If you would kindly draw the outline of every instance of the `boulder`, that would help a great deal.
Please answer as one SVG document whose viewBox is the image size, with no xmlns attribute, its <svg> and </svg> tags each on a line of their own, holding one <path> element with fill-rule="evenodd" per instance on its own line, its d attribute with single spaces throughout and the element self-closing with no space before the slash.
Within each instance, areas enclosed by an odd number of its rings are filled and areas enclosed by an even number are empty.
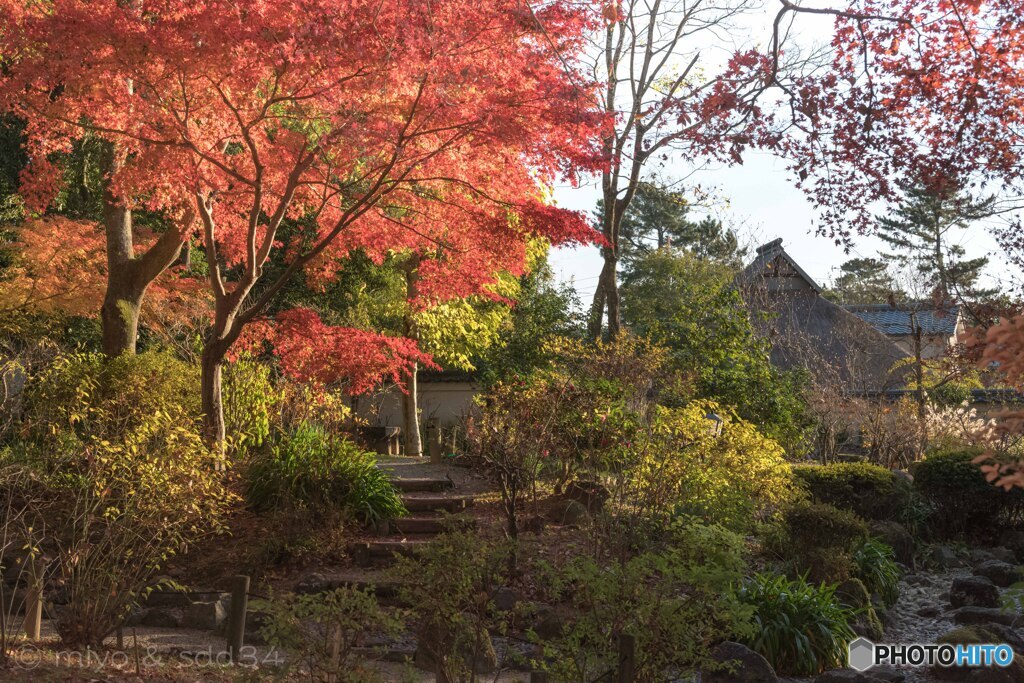
<svg viewBox="0 0 1024 683">
<path fill-rule="evenodd" d="M 153 607 L 145 610 L 138 623 L 142 626 L 161 628 L 180 628 L 184 618 L 182 608 L 172 607 Z"/>
<path fill-rule="evenodd" d="M 716 646 L 711 653 L 711 659 L 723 666 L 713 671 L 707 671 L 703 673 L 701 679 L 702 683 L 777 683 L 778 678 L 773 668 L 765 658 L 744 645 L 735 642 L 725 641 Z"/>
<path fill-rule="evenodd" d="M 556 524 L 571 526 L 581 526 L 590 522 L 590 515 L 586 507 L 577 501 L 571 500 L 559 500 L 552 507 L 549 514 L 549 518 Z"/>
<path fill-rule="evenodd" d="M 218 630 L 227 618 L 227 612 L 223 602 L 219 601 L 193 603 L 183 610 L 182 626 L 186 628 L 214 631 Z"/>
<path fill-rule="evenodd" d="M 954 579 L 951 586 L 949 600 L 954 609 L 968 606 L 990 608 L 999 606 L 999 595 L 997 586 L 989 579 L 983 576 L 972 576 Z"/>
<path fill-rule="evenodd" d="M 589 480 L 576 480 L 567 485 L 562 495 L 568 500 L 573 500 L 582 504 L 589 512 L 594 513 L 601 511 L 610 496 L 609 490 L 601 483 Z"/>
<path fill-rule="evenodd" d="M 988 579 L 994 584 L 999 587 L 1007 587 L 1024 579 L 1024 574 L 1019 567 L 1000 560 L 990 559 L 982 562 L 975 567 L 974 574 Z"/>
<path fill-rule="evenodd" d="M 1016 614 L 1008 611 L 1004 611 L 998 608 L 984 607 L 977 607 L 967 606 L 955 610 L 953 614 L 953 621 L 958 624 L 965 625 L 984 625 L 993 623 L 1013 626 L 1016 620 Z"/>
<path fill-rule="evenodd" d="M 992 558 L 998 560 L 1011 564 L 1017 564 L 1017 559 L 1013 551 L 1008 548 L 999 546 L 986 549 L 992 556 Z"/>
<path fill-rule="evenodd" d="M 339 588 L 344 582 L 328 577 L 323 574 L 315 572 L 311 572 L 302 576 L 295 586 L 295 592 L 301 594 L 315 594 L 328 592 Z"/>
<path fill-rule="evenodd" d="M 522 600 L 522 596 L 516 591 L 507 587 L 503 587 L 495 590 L 490 597 L 496 610 L 502 612 L 506 612 L 513 611 Z"/>
<path fill-rule="evenodd" d="M 881 678 L 874 675 L 874 668 L 864 672 L 859 672 L 848 669 L 827 671 L 821 674 L 814 679 L 814 683 L 886 683 L 887 679 Z M 901 681 L 905 679 L 901 678 L 896 680 Z"/>
<path fill-rule="evenodd" d="M 875 521 L 870 524 L 869 528 L 872 534 L 877 537 L 892 548 L 897 561 L 908 566 L 913 566 L 916 548 L 916 541 L 903 525 L 892 521 Z"/>
<path fill-rule="evenodd" d="M 963 566 L 963 563 L 956 553 L 950 546 L 940 545 L 933 548 L 931 554 L 931 562 L 940 568 L 945 569 L 955 568 Z"/>
<path fill-rule="evenodd" d="M 952 667 L 948 668 L 936 666 L 931 668 L 931 672 L 936 679 L 947 681 L 961 681 L 973 683 L 1024 683 L 1024 663 L 1020 656 L 1016 656 L 1009 667 Z M 957 628 L 942 635 L 935 640 L 939 643 L 972 644 L 1000 642 L 1000 636 L 986 626 L 975 625 Z"/>
</svg>

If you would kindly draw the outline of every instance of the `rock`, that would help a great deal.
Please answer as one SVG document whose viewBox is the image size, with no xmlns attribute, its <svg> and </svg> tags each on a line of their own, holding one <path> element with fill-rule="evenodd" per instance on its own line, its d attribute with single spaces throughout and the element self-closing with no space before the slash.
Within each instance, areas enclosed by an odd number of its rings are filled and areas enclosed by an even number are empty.
<svg viewBox="0 0 1024 683">
<path fill-rule="evenodd" d="M 568 500 L 573 500 L 583 505 L 588 512 L 595 513 L 602 510 L 605 503 L 610 497 L 610 493 L 604 485 L 596 481 L 582 480 L 576 480 L 567 485 L 562 495 Z"/>
<path fill-rule="evenodd" d="M 536 606 L 536 621 L 533 629 L 539 638 L 546 640 L 554 639 L 561 636 L 565 627 L 566 620 L 563 614 L 557 609 L 549 605 L 545 605 L 541 604 Z"/>
<path fill-rule="evenodd" d="M 328 592 L 340 587 L 341 582 L 316 572 L 311 572 L 302 576 L 295 587 L 295 592 L 301 594 L 315 594 Z"/>
<path fill-rule="evenodd" d="M 180 628 L 183 622 L 184 617 L 182 608 L 172 607 L 153 607 L 146 610 L 138 624 L 142 626 L 162 628 Z"/>
<path fill-rule="evenodd" d="M 975 548 L 970 550 L 970 561 L 973 566 L 977 566 L 987 561 L 995 559 L 995 557 L 988 549 L 982 548 Z"/>
<path fill-rule="evenodd" d="M 992 581 L 982 576 L 972 576 L 968 577 L 958 578 L 953 580 L 950 590 L 949 602 L 955 608 L 968 606 L 983 607 L 997 607 L 999 603 L 999 596 L 998 589 Z"/>
<path fill-rule="evenodd" d="M 913 566 L 916 549 L 915 539 L 901 524 L 891 521 L 875 521 L 870 524 L 869 528 L 872 534 L 879 538 L 893 549 L 897 561 L 905 565 Z"/>
<path fill-rule="evenodd" d="M 479 650 L 473 657 L 473 652 L 467 650 L 460 655 L 465 658 L 467 666 L 471 666 L 476 674 L 492 674 L 498 669 L 498 659 L 489 633 L 484 629 L 480 634 L 479 642 L 480 646 Z M 417 635 L 417 645 L 414 657 L 414 664 L 417 668 L 437 673 L 437 662 L 435 655 L 440 649 L 437 643 L 437 633 L 426 633 L 421 629 Z"/>
<path fill-rule="evenodd" d="M 1009 612 L 1005 612 L 999 608 L 965 606 L 954 611 L 953 616 L 953 621 L 958 624 L 965 625 L 983 625 L 992 623 L 1001 624 L 1008 626 L 1013 626 L 1016 620 L 1016 614 Z"/>
<path fill-rule="evenodd" d="M 764 657 L 745 646 L 736 642 L 726 641 L 716 646 L 711 653 L 712 660 L 724 665 L 717 670 L 704 672 L 701 677 L 702 683 L 777 683 L 778 678 L 773 668 Z"/>
<path fill-rule="evenodd" d="M 1024 638 L 1017 632 L 1015 628 L 999 623 L 990 622 L 981 626 L 986 630 L 997 636 L 996 642 L 1003 643 L 1010 645 L 1016 653 L 1024 653 Z"/>
<path fill-rule="evenodd" d="M 946 569 L 960 567 L 964 564 L 950 546 L 941 545 L 935 546 L 932 550 L 931 557 L 932 563 L 941 568 Z"/>
<path fill-rule="evenodd" d="M 505 587 L 496 589 L 492 594 L 491 599 L 494 605 L 495 609 L 501 612 L 506 612 L 513 611 L 518 605 L 522 599 L 521 595 L 516 591 Z"/>
<path fill-rule="evenodd" d="M 916 612 L 917 615 L 926 618 L 933 618 L 939 615 L 940 611 L 937 607 L 933 606 L 926 606 L 919 608 Z"/>
<path fill-rule="evenodd" d="M 542 533 L 547 523 L 544 517 L 539 515 L 533 515 L 528 517 L 523 522 L 522 527 L 522 531 L 537 534 Z"/>
<path fill-rule="evenodd" d="M 993 547 L 987 549 L 994 559 L 1012 564 L 1017 564 L 1017 560 L 1015 554 L 1010 549 L 1003 547 Z"/>
<path fill-rule="evenodd" d="M 999 587 L 1007 587 L 1024 579 L 1024 573 L 1022 573 L 1020 568 L 1003 561 L 994 559 L 990 559 L 982 562 L 974 568 L 974 575 L 987 578 L 994 584 Z"/>
<path fill-rule="evenodd" d="M 908 584 L 914 586 L 929 586 L 933 584 L 931 578 L 926 575 L 916 574 L 908 574 L 903 577 L 903 581 Z"/>
<path fill-rule="evenodd" d="M 192 604 L 190 596 L 185 592 L 158 588 L 149 593 L 142 604 L 146 607 L 159 608 L 185 608 Z"/>
<path fill-rule="evenodd" d="M 883 683 L 887 680 L 873 675 L 874 668 L 865 672 L 858 672 L 847 669 L 824 672 L 814 679 L 814 683 Z"/>
<path fill-rule="evenodd" d="M 572 526 L 580 526 L 589 523 L 590 519 L 590 515 L 585 506 L 577 501 L 571 500 L 562 500 L 557 502 L 552 508 L 550 512 L 550 518 L 556 524 Z"/>
<path fill-rule="evenodd" d="M 202 602 L 194 603 L 183 610 L 182 627 L 213 631 L 218 630 L 227 618 L 227 612 L 224 605 L 220 600 L 211 602 Z"/>
<path fill-rule="evenodd" d="M 998 545 L 1013 554 L 1015 562 L 1024 562 L 1024 530 L 1011 530 L 1004 533 L 1001 537 Z"/>
<path fill-rule="evenodd" d="M 949 681 L 964 681 L 972 683 L 1024 683 L 1024 660 L 1017 655 L 1009 667 L 980 667 L 976 668 L 962 667 L 932 667 L 931 672 L 936 679 Z M 1000 636 L 988 626 L 975 625 L 955 629 L 944 634 L 936 639 L 937 643 L 966 644 L 975 644 L 1000 642 Z"/>
</svg>

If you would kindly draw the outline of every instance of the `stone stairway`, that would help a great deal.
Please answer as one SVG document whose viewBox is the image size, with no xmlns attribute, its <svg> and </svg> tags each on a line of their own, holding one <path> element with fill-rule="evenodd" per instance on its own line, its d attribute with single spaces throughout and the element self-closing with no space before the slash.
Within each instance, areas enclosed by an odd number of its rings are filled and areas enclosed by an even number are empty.
<svg viewBox="0 0 1024 683">
<path fill-rule="evenodd" d="M 385 469 L 390 469 L 392 473 L 392 484 L 402 493 L 402 499 L 409 515 L 382 523 L 378 528 L 378 537 L 357 543 L 351 549 L 352 557 L 358 565 L 365 567 L 385 566 L 393 562 L 395 556 L 409 556 L 437 535 L 446 531 L 474 529 L 477 521 L 466 511 L 473 505 L 474 496 L 457 493 L 454 481 L 449 476 L 404 476 L 387 465 L 381 465 Z"/>
</svg>

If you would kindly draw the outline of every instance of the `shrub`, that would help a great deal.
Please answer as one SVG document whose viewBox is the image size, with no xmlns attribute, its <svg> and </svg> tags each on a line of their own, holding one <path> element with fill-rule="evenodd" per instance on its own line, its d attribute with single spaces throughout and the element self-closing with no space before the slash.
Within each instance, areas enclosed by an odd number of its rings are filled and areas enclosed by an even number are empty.
<svg viewBox="0 0 1024 683">
<path fill-rule="evenodd" d="M 1016 488 L 1006 491 L 991 485 L 972 460 L 981 453 L 977 450 L 935 452 L 918 464 L 914 472 L 914 486 L 933 507 L 929 529 L 938 537 L 949 537 L 963 534 L 981 536 L 997 533 L 1000 526 L 1016 524 L 1024 520 L 1024 490 Z"/>
<path fill-rule="evenodd" d="M 887 606 L 892 606 L 899 598 L 899 581 L 901 573 L 895 561 L 893 549 L 875 538 L 869 538 L 852 552 L 852 558 L 857 568 L 856 572 L 857 576 L 872 593 L 879 595 Z"/>
<path fill-rule="evenodd" d="M 305 508 L 324 513 L 339 511 L 350 513 L 368 524 L 401 516 L 405 511 L 398 494 L 391 484 L 387 473 L 377 468 L 373 456 L 361 450 L 347 438 L 328 434 L 324 429 L 311 424 L 301 424 L 292 431 L 280 434 L 275 440 L 254 454 L 247 470 L 246 497 L 248 504 L 257 512 L 286 509 Z"/>
<path fill-rule="evenodd" d="M 836 549 L 846 552 L 852 551 L 868 534 L 866 523 L 853 513 L 828 504 L 799 501 L 788 507 L 783 514 L 784 522 L 788 540 L 797 548 L 821 548 Z"/>
<path fill-rule="evenodd" d="M 540 642 L 543 649 L 543 662 L 535 662 L 558 680 L 580 682 L 598 680 L 600 676 L 616 666 L 617 636 L 628 633 L 636 638 L 635 681 L 663 681 L 670 671 L 673 678 L 685 678 L 708 664 L 711 647 L 734 633 L 748 633 L 750 610 L 738 603 L 728 588 L 742 579 L 745 566 L 742 556 L 743 539 L 722 527 L 685 523 L 673 528 L 674 541 L 662 552 L 645 552 L 632 557 L 603 560 L 589 556 L 576 556 L 560 567 L 544 566 L 542 576 L 551 601 L 568 602 L 573 615 L 559 635 Z"/>
<path fill-rule="evenodd" d="M 438 670 L 437 680 L 456 681 L 477 681 L 477 662 L 487 655 L 495 657 L 489 630 L 495 623 L 492 613 L 490 596 L 507 581 L 507 547 L 486 542 L 475 534 L 446 532 L 416 551 L 415 556 L 398 559 L 393 571 L 401 587 L 400 594 L 403 603 L 412 605 L 418 641 L 418 652 Z"/>
<path fill-rule="evenodd" d="M 749 531 L 756 522 L 769 518 L 791 499 L 793 492 L 789 467 L 780 446 L 758 432 L 756 427 L 711 401 L 696 401 L 680 409 L 655 408 L 652 420 L 652 443 L 641 460 L 634 476 L 635 490 L 631 496 L 638 504 L 654 512 L 693 515 L 709 523 L 716 523 L 736 531 Z M 720 416 L 720 433 L 715 435 L 709 413 Z"/>
<path fill-rule="evenodd" d="M 17 496 L 38 534 L 37 543 L 53 559 L 48 571 L 66 586 L 68 602 L 54 623 L 63 643 L 68 647 L 97 646 L 118 625 L 170 556 L 186 550 L 190 544 L 221 529 L 224 515 L 231 499 L 214 467 L 217 457 L 207 449 L 197 431 L 181 425 L 180 415 L 158 412 L 114 443 L 93 438 L 84 446 L 56 450 L 28 445 L 23 454 L 8 453 L 9 462 L 0 487 L 19 486 Z M 31 473 L 28 477 L 13 476 L 19 468 Z"/>
<path fill-rule="evenodd" d="M 855 572 L 851 553 L 867 536 L 867 524 L 853 513 L 827 504 L 799 501 L 788 507 L 783 514 L 782 538 L 776 540 L 776 550 L 792 564 L 798 574 L 804 574 L 814 581 L 835 583 L 849 578 Z"/>
<path fill-rule="evenodd" d="M 258 602 L 253 606 L 265 614 L 258 632 L 268 644 L 282 648 L 296 657 L 312 680 L 345 683 L 365 683 L 382 680 L 378 674 L 364 665 L 355 655 L 354 649 L 370 635 L 397 636 L 401 631 L 401 621 L 381 607 L 372 592 L 344 586 L 328 593 L 299 595 L 291 594 Z"/>
<path fill-rule="evenodd" d="M 793 467 L 794 474 L 815 501 L 829 504 L 851 511 L 865 519 L 874 520 L 887 520 L 903 517 L 911 496 L 911 485 L 888 468 L 867 463 L 838 463 L 825 465 L 806 465 Z"/>
<path fill-rule="evenodd" d="M 273 412 L 281 398 L 281 393 L 274 385 L 269 366 L 246 357 L 225 365 L 223 380 L 223 408 L 227 437 L 234 451 L 261 447 L 270 436 Z"/>
<path fill-rule="evenodd" d="M 198 367 L 183 362 L 164 352 L 147 352 L 135 355 L 124 355 L 109 359 L 97 353 L 76 353 L 59 355 L 37 375 L 31 378 L 26 388 L 22 430 L 32 442 L 42 444 L 75 441 L 84 445 L 93 439 L 113 441 L 145 424 L 158 414 L 175 415 L 183 425 L 194 423 L 200 414 Z"/>
<path fill-rule="evenodd" d="M 783 576 L 758 574 L 738 588 L 737 595 L 740 602 L 753 608 L 753 635 L 740 635 L 740 640 L 767 659 L 780 674 L 806 676 L 815 675 L 826 669 L 840 668 L 845 665 L 848 643 L 856 637 L 849 624 L 855 615 L 854 610 L 844 605 L 836 598 L 834 586 L 814 586 L 801 577 L 791 581 Z"/>
</svg>

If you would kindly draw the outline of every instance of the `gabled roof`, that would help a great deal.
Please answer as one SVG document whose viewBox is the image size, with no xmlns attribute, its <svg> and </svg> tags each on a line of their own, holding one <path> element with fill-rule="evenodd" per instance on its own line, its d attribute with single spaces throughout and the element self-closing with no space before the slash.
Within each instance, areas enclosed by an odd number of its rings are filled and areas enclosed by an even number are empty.
<svg viewBox="0 0 1024 683">
<path fill-rule="evenodd" d="M 899 308 L 888 304 L 859 304 L 845 305 L 844 308 L 885 334 L 893 337 L 913 334 L 912 313 L 916 320 L 916 324 L 920 326 L 924 335 L 941 335 L 949 337 L 956 333 L 960 314 L 960 307 L 956 305 L 941 307 L 926 307 L 912 303 Z"/>
<path fill-rule="evenodd" d="M 799 278 L 813 291 L 820 294 L 823 290 L 808 273 L 784 250 L 782 238 L 778 238 L 761 246 L 756 249 L 756 257 L 739 275 L 740 282 L 744 284 L 752 283 L 756 280 L 766 280 L 770 278 Z"/>
<path fill-rule="evenodd" d="M 752 315 L 752 321 L 759 335 L 768 340 L 772 362 L 782 368 L 801 367 L 824 380 L 838 379 L 851 391 L 878 391 L 901 385 L 900 361 L 908 355 L 894 341 L 849 311 L 821 296 L 821 288 L 792 258 L 783 247 L 780 238 L 758 248 L 756 259 L 738 276 L 738 283 Z"/>
</svg>

